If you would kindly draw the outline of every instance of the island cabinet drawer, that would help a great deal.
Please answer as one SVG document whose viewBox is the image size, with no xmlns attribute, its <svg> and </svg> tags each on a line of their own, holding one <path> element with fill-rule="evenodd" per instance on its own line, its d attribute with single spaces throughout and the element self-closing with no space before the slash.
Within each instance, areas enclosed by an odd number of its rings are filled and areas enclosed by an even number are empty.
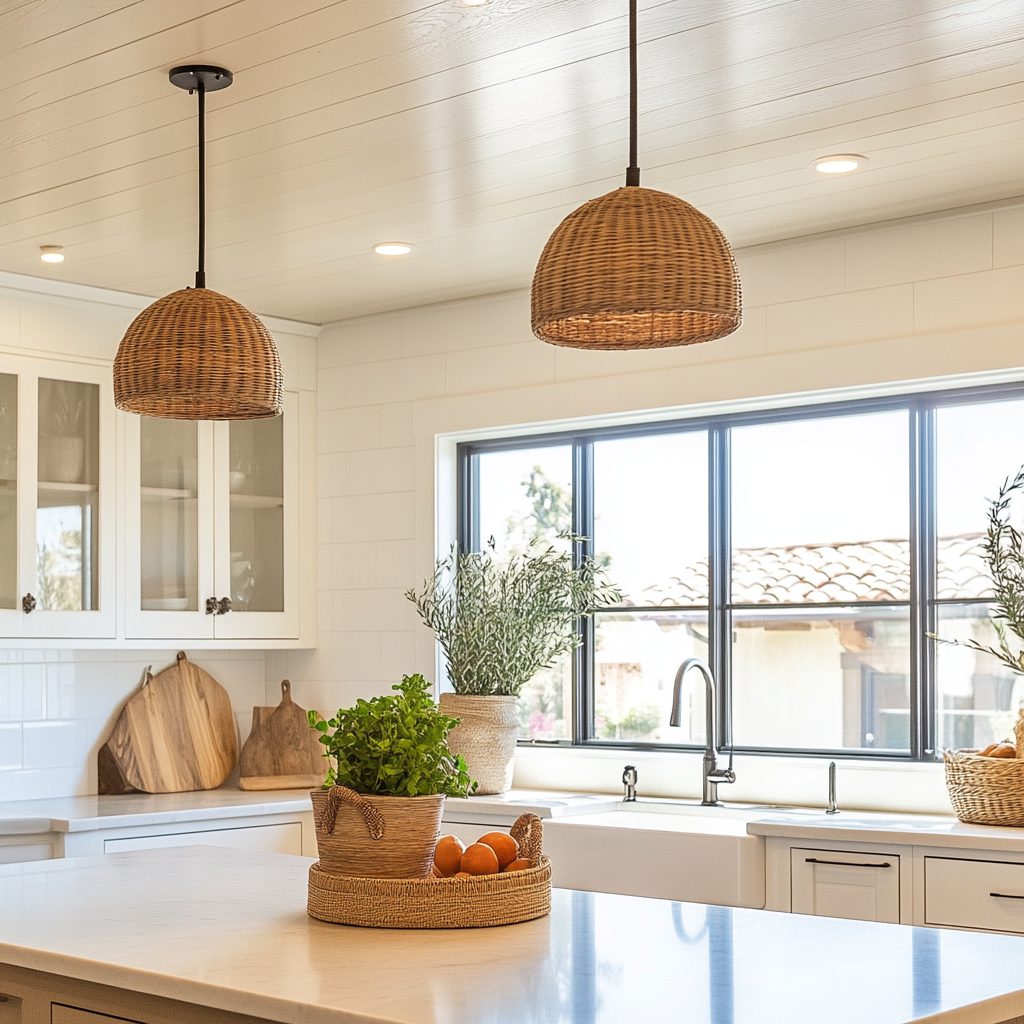
<svg viewBox="0 0 1024 1024">
<path fill-rule="evenodd" d="M 900 859 L 899 855 L 793 848 L 791 852 L 792 907 L 793 913 L 892 923 L 900 923 Z"/>
<path fill-rule="evenodd" d="M 279 824 L 199 831 L 108 839 L 104 840 L 104 852 L 109 853 L 199 845 L 208 845 L 254 851 L 301 855 L 301 822 L 290 822 Z"/>
<path fill-rule="evenodd" d="M 925 924 L 1018 933 L 1024 933 L 1024 864 L 934 857 L 925 857 Z"/>
</svg>

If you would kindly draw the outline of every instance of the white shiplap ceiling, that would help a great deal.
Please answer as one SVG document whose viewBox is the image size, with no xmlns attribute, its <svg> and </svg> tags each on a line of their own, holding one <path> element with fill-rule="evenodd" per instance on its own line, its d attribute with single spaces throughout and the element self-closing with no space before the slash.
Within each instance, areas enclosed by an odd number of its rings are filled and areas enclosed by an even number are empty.
<svg viewBox="0 0 1024 1024">
<path fill-rule="evenodd" d="M 195 99 L 168 84 L 167 71 L 178 63 L 221 63 L 236 74 L 233 86 L 208 98 L 209 218 L 208 283 L 259 312 L 318 323 L 379 310 L 526 286 L 549 231 L 575 206 L 620 184 L 627 156 L 626 0 L 493 0 L 481 8 L 443 0 L 0 0 L 0 269 L 156 296 L 191 283 L 195 260 Z M 640 0 L 641 162 L 644 184 L 678 194 L 713 216 L 735 246 L 1013 197 L 1024 193 L 1024 0 Z M 808 164 L 832 151 L 864 153 L 869 168 L 842 178 L 820 176 Z M 386 260 L 369 251 L 373 243 L 393 238 L 417 244 L 413 256 Z M 51 269 L 39 263 L 39 245 L 63 244 L 67 262 Z"/>
</svg>

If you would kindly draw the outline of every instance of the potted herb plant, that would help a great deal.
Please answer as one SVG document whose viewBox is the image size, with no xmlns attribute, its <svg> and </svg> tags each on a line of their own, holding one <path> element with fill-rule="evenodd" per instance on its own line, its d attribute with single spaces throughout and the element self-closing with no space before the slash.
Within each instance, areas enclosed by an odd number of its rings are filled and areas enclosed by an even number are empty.
<svg viewBox="0 0 1024 1024">
<path fill-rule="evenodd" d="M 502 562 L 497 559 L 493 540 L 484 551 L 458 554 L 454 551 L 436 563 L 434 574 L 419 593 L 412 589 L 406 594 L 437 638 L 445 657 L 454 693 L 441 693 L 439 700 L 441 710 L 461 720 L 449 738 L 450 749 L 463 756 L 481 794 L 503 793 L 511 787 L 518 727 L 517 700 L 523 685 L 579 645 L 575 622 L 598 606 L 619 602 L 621 595 L 607 581 L 600 563 L 588 557 L 575 567 L 571 555 L 548 544 L 535 544 Z"/>
<path fill-rule="evenodd" d="M 321 870 L 330 874 L 365 877 L 420 878 L 430 873 L 446 795 L 466 796 L 474 787 L 462 758 L 451 753 L 445 739 L 458 721 L 442 713 L 430 698 L 429 686 L 423 676 L 416 673 L 393 687 L 397 694 L 357 701 L 354 707 L 339 710 L 334 718 L 326 721 L 315 709 L 308 713 L 310 726 L 318 731 L 330 765 L 323 788 L 311 792 Z"/>
</svg>

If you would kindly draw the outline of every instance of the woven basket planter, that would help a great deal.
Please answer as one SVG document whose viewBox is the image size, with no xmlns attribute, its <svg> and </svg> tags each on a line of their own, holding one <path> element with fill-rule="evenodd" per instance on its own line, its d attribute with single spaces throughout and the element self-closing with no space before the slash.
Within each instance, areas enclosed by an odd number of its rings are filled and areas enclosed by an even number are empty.
<svg viewBox="0 0 1024 1024">
<path fill-rule="evenodd" d="M 344 787 L 336 786 L 329 789 L 314 790 L 311 794 L 319 858 L 318 869 L 323 875 L 381 879 L 420 879 L 430 875 L 444 807 L 444 795 L 413 797 L 364 796 Z"/>
<path fill-rule="evenodd" d="M 975 750 L 944 753 L 945 780 L 950 799 L 957 817 L 965 823 L 1012 826 L 1024 826 L 1024 759 L 982 757 Z"/>
<path fill-rule="evenodd" d="M 551 868 L 549 859 L 540 852 L 542 829 L 540 819 L 529 813 L 520 817 L 510 831 L 520 844 L 521 853 L 534 866 L 520 871 L 467 878 L 432 878 L 403 880 L 338 877 L 324 872 L 319 863 L 310 867 L 307 912 L 313 918 L 332 923 L 382 928 L 417 929 L 487 927 L 525 922 L 549 913 L 551 902 Z"/>
<path fill-rule="evenodd" d="M 449 749 L 455 754 L 462 754 L 470 775 L 478 784 L 476 795 L 500 794 L 508 791 L 512 784 L 515 752 L 519 728 L 518 713 L 518 698 L 509 696 L 484 696 L 443 693 L 439 699 L 440 710 L 446 715 L 460 719 L 460 724 L 451 731 L 448 738 Z"/>
</svg>

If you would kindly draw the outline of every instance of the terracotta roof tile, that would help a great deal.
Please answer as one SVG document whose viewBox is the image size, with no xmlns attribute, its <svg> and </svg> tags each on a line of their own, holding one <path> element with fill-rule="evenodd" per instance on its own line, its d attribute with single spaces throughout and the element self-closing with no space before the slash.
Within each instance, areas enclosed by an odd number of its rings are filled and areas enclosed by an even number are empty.
<svg viewBox="0 0 1024 1024">
<path fill-rule="evenodd" d="M 874 602 L 909 600 L 909 541 L 901 540 L 873 541 L 735 550 L 733 561 L 733 602 L 755 604 Z M 983 534 L 971 534 L 938 539 L 938 598 L 983 599 L 990 595 L 990 582 L 983 554 Z M 708 600 L 708 563 L 704 559 L 662 585 L 650 586 L 625 603 L 660 605 L 702 605 Z"/>
</svg>

